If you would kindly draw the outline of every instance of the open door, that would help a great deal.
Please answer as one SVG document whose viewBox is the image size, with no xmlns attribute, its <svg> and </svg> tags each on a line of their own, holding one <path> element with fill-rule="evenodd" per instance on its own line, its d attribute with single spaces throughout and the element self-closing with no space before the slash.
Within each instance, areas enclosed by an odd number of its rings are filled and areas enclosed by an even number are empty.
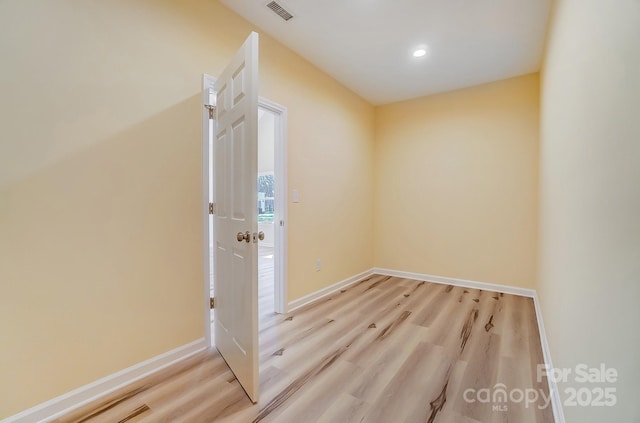
<svg viewBox="0 0 640 423">
<path fill-rule="evenodd" d="M 214 285 L 216 300 L 214 312 L 215 330 L 215 345 L 252 401 L 257 403 L 259 385 L 258 336 L 257 211 L 257 125 L 258 103 L 258 34 L 252 32 L 243 45 L 215 83 L 217 100 L 215 144 L 215 179 L 216 193 L 215 238 L 216 259 Z"/>
</svg>

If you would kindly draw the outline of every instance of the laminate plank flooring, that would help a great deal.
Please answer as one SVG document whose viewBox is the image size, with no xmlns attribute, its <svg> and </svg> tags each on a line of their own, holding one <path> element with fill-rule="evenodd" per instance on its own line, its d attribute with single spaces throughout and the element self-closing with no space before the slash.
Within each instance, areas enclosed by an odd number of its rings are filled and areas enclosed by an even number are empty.
<svg viewBox="0 0 640 423">
<path fill-rule="evenodd" d="M 447 423 L 510 422 L 525 423 L 554 422 L 551 406 L 544 407 L 543 399 L 527 406 L 519 394 L 549 397 L 547 379 L 536 380 L 538 365 L 544 363 L 533 300 L 525 297 L 379 275 L 374 275 L 334 294 L 286 315 L 273 314 L 273 293 L 260 299 L 260 402 L 251 403 L 217 351 L 210 349 L 58 419 L 59 423 L 100 422 L 243 422 L 331 422 L 408 422 Z M 269 302 L 272 309 L 263 312 Z"/>
</svg>

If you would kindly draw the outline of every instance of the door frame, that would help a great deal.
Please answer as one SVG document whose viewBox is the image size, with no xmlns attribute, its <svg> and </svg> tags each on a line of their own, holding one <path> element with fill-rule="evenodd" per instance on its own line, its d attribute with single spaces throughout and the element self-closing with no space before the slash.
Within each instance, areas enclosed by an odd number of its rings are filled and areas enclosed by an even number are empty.
<svg viewBox="0 0 640 423">
<path fill-rule="evenodd" d="M 287 108 L 262 97 L 258 97 L 259 108 L 274 113 L 275 119 L 274 168 L 276 198 L 275 196 L 274 247 L 275 258 L 274 267 L 274 312 L 282 314 L 288 312 L 287 293 L 287 285 L 288 281 L 287 262 L 288 241 L 287 232 L 287 195 L 288 191 L 287 182 Z M 203 73 L 202 96 L 202 198 L 203 236 L 203 250 L 204 272 L 203 297 L 205 336 L 207 345 L 212 345 L 210 295 L 210 274 L 211 270 L 209 260 L 210 253 L 209 226 L 209 155 L 212 153 L 209 148 L 210 129 L 209 120 L 209 111 L 203 106 L 209 104 L 211 98 L 215 99 L 214 92 L 215 77 Z M 212 130 L 215 134 L 215 120 Z"/>
<path fill-rule="evenodd" d="M 275 119 L 274 161 L 275 193 L 274 208 L 275 206 L 274 231 L 274 309 L 276 313 L 283 314 L 287 312 L 287 230 L 287 159 L 286 150 L 287 142 L 286 138 L 287 128 L 287 109 L 283 106 L 259 96 L 259 108 L 272 113 Z"/>
</svg>

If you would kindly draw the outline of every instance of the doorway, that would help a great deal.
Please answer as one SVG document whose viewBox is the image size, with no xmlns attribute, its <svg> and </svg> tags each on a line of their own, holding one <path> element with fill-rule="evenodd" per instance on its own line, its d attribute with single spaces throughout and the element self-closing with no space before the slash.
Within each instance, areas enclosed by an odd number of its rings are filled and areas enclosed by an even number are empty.
<svg viewBox="0 0 640 423">
<path fill-rule="evenodd" d="M 276 195 L 275 184 L 276 180 L 275 175 L 275 128 L 276 114 L 259 106 L 258 115 L 258 176 L 257 185 L 258 231 L 264 234 L 264 238 L 258 245 L 258 309 L 260 322 L 271 316 L 275 313 L 275 226 L 276 222 L 275 215 L 275 199 Z"/>
<path fill-rule="evenodd" d="M 258 118 L 258 196 L 256 203 L 258 210 L 258 230 L 264 233 L 264 239 L 258 243 L 258 288 L 260 321 L 275 313 L 287 313 L 287 231 L 286 136 L 287 108 L 260 97 L 259 101 Z M 204 264 L 205 337 L 208 345 L 213 345 L 214 313 L 211 299 L 215 298 L 214 285 L 215 262 L 214 247 L 215 232 L 214 218 L 216 198 L 214 176 L 215 151 L 213 147 L 213 141 L 215 130 L 215 119 L 211 119 L 207 105 L 215 105 L 214 78 L 204 74 L 203 81 L 203 189 Z"/>
</svg>

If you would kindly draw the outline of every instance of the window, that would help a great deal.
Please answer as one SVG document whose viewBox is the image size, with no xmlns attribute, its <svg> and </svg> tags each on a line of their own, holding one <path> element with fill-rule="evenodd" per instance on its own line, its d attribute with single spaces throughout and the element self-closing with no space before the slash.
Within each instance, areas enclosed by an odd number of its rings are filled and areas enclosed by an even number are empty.
<svg viewBox="0 0 640 423">
<path fill-rule="evenodd" d="M 263 174 L 258 174 L 258 223 L 273 223 L 275 206 L 274 201 L 275 195 L 274 188 L 275 186 L 274 173 L 267 173 Z"/>
</svg>

